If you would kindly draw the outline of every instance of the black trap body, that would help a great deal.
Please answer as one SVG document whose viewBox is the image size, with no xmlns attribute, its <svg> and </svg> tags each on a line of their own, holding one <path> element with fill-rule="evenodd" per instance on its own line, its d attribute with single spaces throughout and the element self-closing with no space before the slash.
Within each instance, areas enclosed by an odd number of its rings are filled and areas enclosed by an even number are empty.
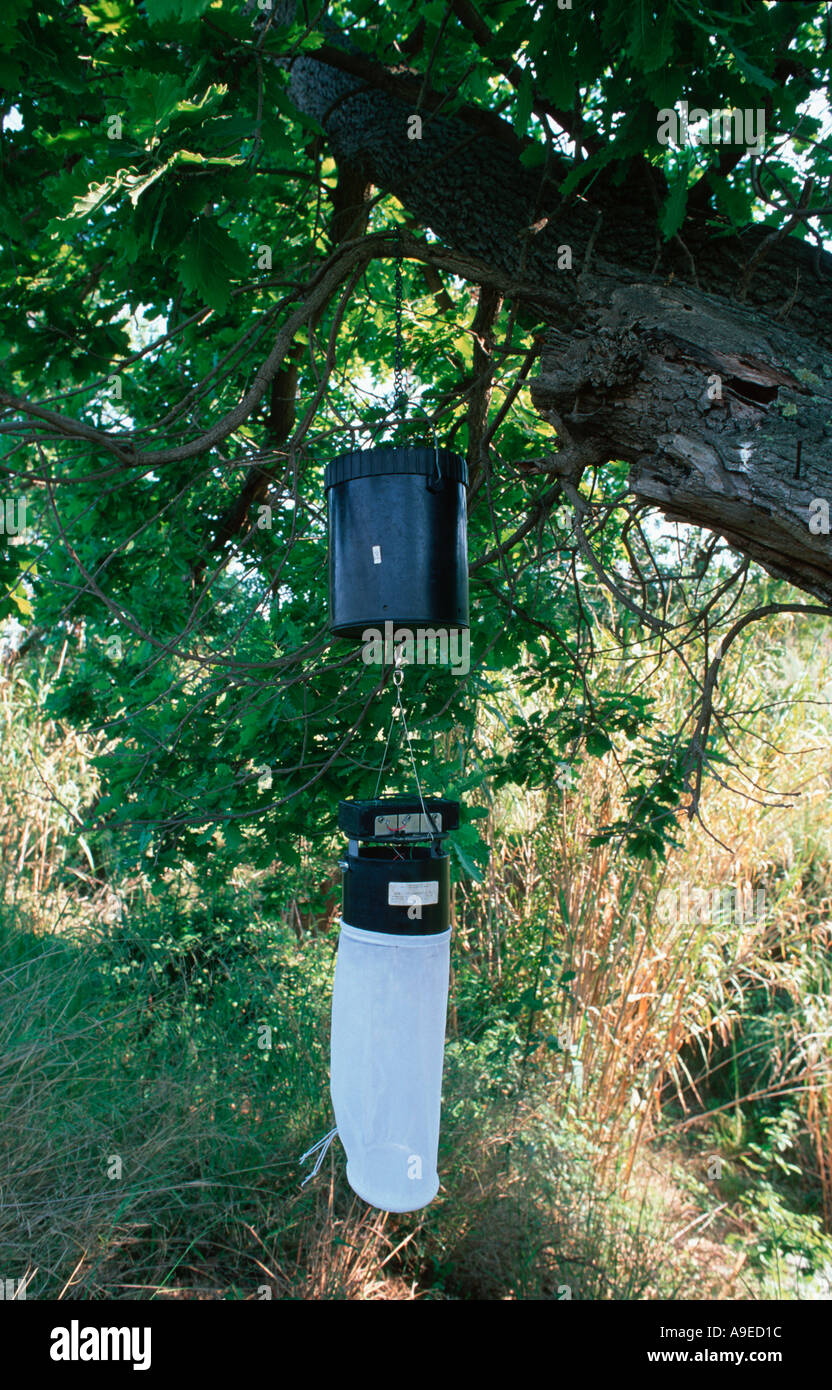
<svg viewBox="0 0 832 1390">
<path fill-rule="evenodd" d="M 442 844 L 445 835 L 459 827 L 459 803 L 439 798 L 392 797 L 368 801 L 343 801 L 339 803 L 339 826 L 349 837 L 347 857 L 341 861 L 343 892 L 343 921 L 364 930 L 405 935 L 427 935 L 445 932 L 450 924 L 450 859 Z"/>
<path fill-rule="evenodd" d="M 461 455 L 429 446 L 407 448 L 389 446 L 343 453 L 326 465 L 325 482 L 328 510 L 330 623 L 333 634 L 359 640 L 368 629 L 383 631 L 386 622 L 422 629 L 464 629 L 469 626 L 466 498 L 467 466 Z"/>
</svg>

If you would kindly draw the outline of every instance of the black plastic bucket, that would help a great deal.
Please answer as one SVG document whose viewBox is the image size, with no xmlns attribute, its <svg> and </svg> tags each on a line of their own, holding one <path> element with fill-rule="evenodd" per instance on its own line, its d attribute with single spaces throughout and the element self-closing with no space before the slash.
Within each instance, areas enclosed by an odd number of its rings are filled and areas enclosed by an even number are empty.
<svg viewBox="0 0 832 1390">
<path fill-rule="evenodd" d="M 466 504 L 467 466 L 461 455 L 428 446 L 407 448 L 389 446 L 343 453 L 328 464 L 325 473 L 329 526 L 330 629 L 337 635 L 360 639 L 370 627 L 383 633 L 386 621 L 409 628 L 465 629 L 469 626 Z"/>
<path fill-rule="evenodd" d="M 426 935 L 444 932 L 450 924 L 450 859 L 448 853 L 433 845 L 386 845 L 356 846 L 357 852 L 347 855 L 342 875 L 343 891 L 343 920 L 353 926 L 367 930 L 405 935 Z M 408 910 L 418 903 L 418 916 Z"/>
<path fill-rule="evenodd" d="M 339 803 L 339 827 L 349 835 L 348 853 L 341 861 L 343 893 L 343 922 L 366 931 L 412 936 L 444 933 L 450 925 L 450 859 L 441 842 L 459 823 L 459 803 L 442 798 L 393 797 L 366 801 L 343 801 Z"/>
</svg>

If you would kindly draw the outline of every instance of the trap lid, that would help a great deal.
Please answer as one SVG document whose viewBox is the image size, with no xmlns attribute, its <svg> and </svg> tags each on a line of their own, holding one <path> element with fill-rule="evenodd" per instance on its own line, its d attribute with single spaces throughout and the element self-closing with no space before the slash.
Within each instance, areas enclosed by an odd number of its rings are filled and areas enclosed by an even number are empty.
<svg viewBox="0 0 832 1390">
<path fill-rule="evenodd" d="M 395 840 L 416 840 L 443 836 L 459 827 L 459 802 L 442 798 L 424 798 L 405 796 L 369 800 L 339 801 L 338 818 L 339 828 L 352 839 Z"/>
<path fill-rule="evenodd" d="M 356 478 L 396 474 L 413 474 L 431 477 L 435 475 L 468 485 L 467 463 L 464 457 L 452 451 L 425 446 L 408 447 L 387 446 L 364 450 L 351 450 L 337 456 L 325 466 L 325 490 Z"/>
</svg>

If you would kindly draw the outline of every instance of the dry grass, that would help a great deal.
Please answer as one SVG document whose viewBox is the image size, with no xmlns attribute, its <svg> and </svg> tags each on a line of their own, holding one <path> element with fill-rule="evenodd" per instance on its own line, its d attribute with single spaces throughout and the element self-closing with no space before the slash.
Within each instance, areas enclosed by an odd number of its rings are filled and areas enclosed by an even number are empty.
<svg viewBox="0 0 832 1390">
<path fill-rule="evenodd" d="M 776 663 L 768 660 L 770 641 L 740 668 L 733 691 L 739 729 L 733 749 L 739 763 L 723 784 L 709 783 L 703 808 L 704 828 L 679 821 L 682 842 L 659 871 L 616 851 L 615 845 L 591 846 L 591 836 L 623 812 L 621 762 L 627 748 L 589 762 L 567 790 L 531 793 L 509 788 L 489 814 L 488 831 L 492 851 L 487 892 L 467 890 L 457 913 L 466 949 L 496 995 L 520 965 L 536 992 L 536 1013 L 529 1037 L 558 1036 L 559 1053 L 537 1044 L 527 1059 L 529 1073 L 548 1069 L 556 1105 L 598 1149 L 598 1177 L 626 1185 L 641 1146 L 666 1127 L 665 1106 L 674 1098 L 682 1111 L 681 1127 L 699 1122 L 720 1052 L 735 1047 L 752 995 L 791 1000 L 794 1016 L 779 1038 L 775 1065 L 754 1090 L 736 1095 L 729 1108 L 779 1095 L 795 1097 L 814 1153 L 815 1178 L 821 1183 L 827 1226 L 832 1230 L 832 1008 L 829 1001 L 828 951 L 832 940 L 832 880 L 828 807 L 832 758 L 832 725 L 825 700 L 832 692 L 832 653 L 828 642 L 805 664 L 789 648 L 801 639 L 789 620 L 784 618 Z M 658 895 L 685 885 L 707 891 L 731 889 L 745 905 L 745 920 L 704 920 L 656 911 Z M 678 705 L 679 692 L 670 681 L 661 688 L 668 721 Z M 561 966 L 539 969 L 548 945 L 557 950 Z M 564 967 L 575 973 L 568 989 L 556 989 L 558 974 Z M 753 916 L 757 891 L 765 892 L 765 918 Z M 494 720 L 487 737 L 500 739 Z M 745 712 L 762 704 L 753 721 Z"/>
</svg>

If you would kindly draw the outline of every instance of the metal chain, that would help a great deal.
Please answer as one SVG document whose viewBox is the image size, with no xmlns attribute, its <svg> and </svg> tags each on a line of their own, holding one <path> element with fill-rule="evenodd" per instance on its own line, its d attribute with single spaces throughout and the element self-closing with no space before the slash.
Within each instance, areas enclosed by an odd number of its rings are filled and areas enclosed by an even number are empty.
<svg viewBox="0 0 832 1390">
<path fill-rule="evenodd" d="M 393 729 L 395 723 L 396 707 L 394 706 L 391 714 L 391 718 L 382 759 L 378 772 L 377 780 L 373 799 L 377 801 L 383 772 L 386 764 L 391 737 Z"/>
<path fill-rule="evenodd" d="M 424 819 L 430 824 L 432 823 L 427 811 L 413 752 L 411 737 L 407 724 L 404 707 L 402 703 L 401 688 L 397 686 L 397 699 L 404 731 L 405 741 L 410 757 L 411 765 Z"/>
<path fill-rule="evenodd" d="M 403 278 L 402 273 L 403 255 L 401 233 L 397 228 L 395 284 L 395 347 L 394 370 L 394 409 L 398 412 L 403 423 L 406 415 L 407 399 L 404 383 L 403 360 L 402 309 L 403 289 Z"/>
<path fill-rule="evenodd" d="M 397 714 L 400 718 L 409 755 L 417 792 L 424 817 L 430 825 L 434 825 L 433 818 L 429 816 L 425 803 L 414 755 L 404 707 L 402 700 L 402 688 L 404 677 L 401 656 L 396 654 L 396 668 L 393 673 L 393 681 L 396 699 L 391 715 L 391 720 L 381 764 L 379 768 L 374 796 L 377 800 L 383 772 L 386 764 L 391 737 Z"/>
</svg>

